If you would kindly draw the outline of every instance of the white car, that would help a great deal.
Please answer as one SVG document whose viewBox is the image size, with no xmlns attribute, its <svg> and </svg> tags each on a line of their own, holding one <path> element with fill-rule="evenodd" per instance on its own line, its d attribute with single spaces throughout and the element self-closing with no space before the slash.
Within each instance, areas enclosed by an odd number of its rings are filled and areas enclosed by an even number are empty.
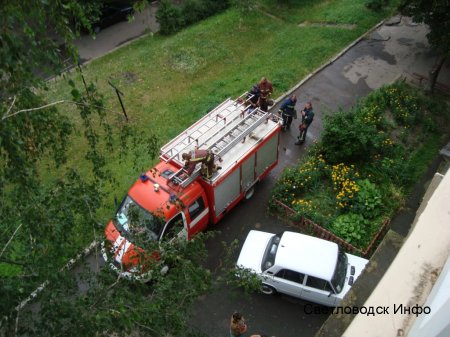
<svg viewBox="0 0 450 337">
<path fill-rule="evenodd" d="M 368 260 L 343 252 L 337 244 L 332 242 L 299 233 L 285 232 L 279 235 L 253 230 L 248 233 L 237 262 L 237 267 L 247 269 L 257 274 L 262 280 L 261 291 L 266 294 L 283 293 L 309 301 L 332 307 L 338 305 L 367 264 Z"/>
</svg>

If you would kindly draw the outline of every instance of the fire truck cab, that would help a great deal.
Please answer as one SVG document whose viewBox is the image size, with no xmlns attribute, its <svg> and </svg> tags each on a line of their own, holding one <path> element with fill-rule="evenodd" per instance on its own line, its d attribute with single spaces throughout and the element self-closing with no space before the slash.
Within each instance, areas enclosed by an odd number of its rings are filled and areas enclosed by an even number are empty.
<svg viewBox="0 0 450 337">
<path fill-rule="evenodd" d="M 147 280 L 150 276 L 146 274 L 146 266 L 155 254 L 150 254 L 141 248 L 148 241 L 172 240 L 176 238 L 191 238 L 210 224 L 215 224 L 240 201 L 253 195 L 255 184 L 266 176 L 277 164 L 280 125 L 277 117 L 258 109 L 250 109 L 247 102 L 252 96 L 246 92 L 236 100 L 228 99 L 203 117 L 161 148 L 158 164 L 140 176 L 130 189 L 119 207 L 115 217 L 109 221 L 105 229 L 105 239 L 102 245 L 102 255 L 109 266 L 126 278 L 142 280 Z M 189 176 L 186 170 L 182 155 L 196 149 L 204 149 L 213 153 L 217 163 L 221 168 L 209 177 L 202 176 L 201 162 Z"/>
</svg>

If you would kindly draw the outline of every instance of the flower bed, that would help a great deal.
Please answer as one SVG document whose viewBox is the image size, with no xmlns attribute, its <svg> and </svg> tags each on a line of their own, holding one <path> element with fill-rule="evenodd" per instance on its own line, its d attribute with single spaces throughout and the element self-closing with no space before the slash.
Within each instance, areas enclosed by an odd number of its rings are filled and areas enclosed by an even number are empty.
<svg viewBox="0 0 450 337">
<path fill-rule="evenodd" d="M 346 112 L 341 111 L 326 117 L 321 141 L 310 147 L 307 154 L 296 166 L 285 169 L 273 192 L 270 208 L 274 211 L 288 217 L 303 228 L 317 235 L 342 244 L 347 250 L 365 255 L 369 254 L 375 244 L 387 230 L 390 217 L 404 202 L 408 190 L 425 168 L 434 155 L 429 155 L 436 151 L 448 129 L 449 108 L 420 94 L 417 90 L 400 82 L 377 90 L 363 100 L 353 110 Z"/>
</svg>

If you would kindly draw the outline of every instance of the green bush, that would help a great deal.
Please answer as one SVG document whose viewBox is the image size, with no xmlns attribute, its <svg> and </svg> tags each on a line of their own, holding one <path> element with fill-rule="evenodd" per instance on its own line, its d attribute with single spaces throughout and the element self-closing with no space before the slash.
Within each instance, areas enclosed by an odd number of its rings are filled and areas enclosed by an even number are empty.
<svg viewBox="0 0 450 337">
<path fill-rule="evenodd" d="M 377 217 L 381 214 L 382 210 L 382 199 L 380 191 L 375 184 L 371 183 L 368 179 L 364 179 L 357 182 L 359 190 L 353 204 L 353 212 L 357 213 L 361 215 L 367 219 L 373 219 Z"/>
<path fill-rule="evenodd" d="M 185 0 L 182 6 L 176 6 L 169 0 L 162 0 L 157 12 L 156 17 L 160 25 L 160 30 L 161 34 L 166 35 L 172 34 L 180 30 L 185 27 L 195 23 L 215 14 L 229 7 L 229 1 L 199 0 Z"/>
<path fill-rule="evenodd" d="M 420 98 L 412 90 L 400 82 L 389 87 L 386 87 L 382 90 L 384 94 L 387 105 L 394 117 L 397 123 L 402 126 L 412 126 L 416 124 L 420 116 Z"/>
<path fill-rule="evenodd" d="M 161 0 L 160 4 L 156 13 L 156 18 L 160 25 L 159 30 L 161 34 L 166 35 L 172 34 L 180 30 L 183 26 L 183 22 L 180 8 L 172 3 L 170 0 Z"/>
<path fill-rule="evenodd" d="M 363 162 L 369 159 L 372 155 L 378 151 L 384 138 L 378 131 L 375 124 L 367 122 L 357 109 L 349 112 L 340 111 L 333 115 L 325 117 L 324 128 L 322 135 L 322 146 L 325 158 L 328 162 L 333 164 L 340 163 L 354 163 Z"/>
<path fill-rule="evenodd" d="M 366 242 L 370 241 L 370 230 L 368 230 L 368 223 L 362 215 L 353 213 L 346 213 L 336 218 L 332 223 L 329 228 L 332 232 L 347 242 L 357 247 L 364 247 Z"/>
<path fill-rule="evenodd" d="M 389 4 L 389 0 L 368 0 L 365 2 L 365 6 L 370 9 L 376 11 L 378 11 Z"/>
</svg>

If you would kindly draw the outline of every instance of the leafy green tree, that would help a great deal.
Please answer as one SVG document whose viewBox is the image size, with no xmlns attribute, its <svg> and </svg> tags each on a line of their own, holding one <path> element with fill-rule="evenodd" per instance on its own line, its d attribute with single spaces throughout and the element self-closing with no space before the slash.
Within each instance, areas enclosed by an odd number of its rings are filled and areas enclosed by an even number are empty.
<svg viewBox="0 0 450 337">
<path fill-rule="evenodd" d="M 426 35 L 431 45 L 440 54 L 429 74 L 429 91 L 433 92 L 441 68 L 450 53 L 450 3 L 446 0 L 403 0 L 399 8 L 402 14 L 410 16 L 413 18 L 414 22 L 427 24 L 431 31 Z"/>
<path fill-rule="evenodd" d="M 160 245 L 148 245 L 145 249 L 160 249 L 164 252 L 160 263 L 154 265 L 152 283 L 145 284 L 122 279 L 105 268 L 94 277 L 88 269 L 74 277 L 72 273 L 60 273 L 53 276 L 51 284 L 41 296 L 39 309 L 28 307 L 23 310 L 18 318 L 18 324 L 11 325 L 11 336 L 15 331 L 19 335 L 52 336 L 151 336 L 203 336 L 187 324 L 189 315 L 186 310 L 197 298 L 199 293 L 206 291 L 210 284 L 211 277 L 208 271 L 202 267 L 206 258 L 204 240 L 201 234 L 193 240 L 175 245 L 164 242 Z M 163 264 L 170 266 L 169 271 L 163 275 L 159 271 Z M 80 291 L 80 284 L 84 285 L 85 291 Z"/>
<path fill-rule="evenodd" d="M 79 293 L 80 276 L 75 277 L 60 268 L 98 234 L 101 238 L 105 221 L 98 216 L 98 209 L 105 204 L 105 185 L 111 182 L 113 176 L 107 168 L 108 155 L 115 152 L 115 158 L 131 149 L 130 144 L 144 152 L 150 159 L 158 154 L 157 140 L 153 136 L 136 133 L 132 124 L 116 118 L 105 107 L 102 94 L 79 73 L 71 75 L 67 88 L 72 98 L 49 103 L 46 98 L 47 83 L 42 75 L 59 75 L 65 67 L 64 60 L 67 56 L 76 65 L 77 53 L 72 42 L 82 27 L 89 28 L 91 20 L 99 13 L 97 3 L 89 1 L 63 0 L 59 1 L 19 0 L 3 3 L 0 7 L 0 128 L 0 197 L 2 201 L 0 209 L 0 291 L 2 298 L 0 305 L 0 336 L 29 335 L 44 336 L 73 335 L 81 336 L 104 335 L 108 332 L 124 335 L 126 331 L 136 331 L 136 325 L 142 329 L 141 335 L 185 335 L 181 330 L 185 328 L 185 309 L 196 295 L 208 286 L 208 273 L 200 265 L 203 249 L 200 240 L 181 245 L 177 250 L 166 249 L 165 261 L 173 266 L 173 271 L 160 283 L 157 278 L 152 288 L 130 284 L 116 278 L 110 271 L 98 278 L 91 275 L 86 279 L 90 284 L 88 294 Z M 29 307 L 21 308 L 20 303 L 43 281 L 50 281 L 50 285 L 40 298 L 38 314 Z M 68 160 L 75 147 L 79 157 L 76 162 Z M 61 53 L 62 46 L 69 52 L 66 56 Z M 54 315 L 58 309 L 61 315 Z"/>
</svg>

